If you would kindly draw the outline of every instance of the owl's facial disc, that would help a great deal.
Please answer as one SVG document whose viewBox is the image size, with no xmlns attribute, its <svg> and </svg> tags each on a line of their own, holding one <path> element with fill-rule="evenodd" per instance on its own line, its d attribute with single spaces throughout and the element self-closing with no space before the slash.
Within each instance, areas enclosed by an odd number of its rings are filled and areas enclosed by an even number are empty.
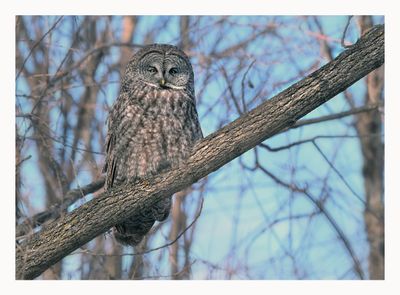
<svg viewBox="0 0 400 295">
<path fill-rule="evenodd" d="M 148 85 L 159 88 L 166 89 L 185 89 L 190 78 L 190 69 L 185 60 L 181 57 L 173 53 L 162 54 L 159 52 L 148 52 L 142 59 L 140 67 L 142 74 L 142 81 Z"/>
</svg>

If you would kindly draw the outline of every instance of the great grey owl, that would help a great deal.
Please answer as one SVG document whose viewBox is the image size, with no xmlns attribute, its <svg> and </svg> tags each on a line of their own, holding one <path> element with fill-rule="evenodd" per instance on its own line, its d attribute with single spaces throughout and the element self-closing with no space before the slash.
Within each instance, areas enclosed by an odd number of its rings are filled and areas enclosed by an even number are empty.
<svg viewBox="0 0 400 295">
<path fill-rule="evenodd" d="M 135 54 L 128 64 L 122 81 L 119 95 L 108 115 L 108 132 L 106 142 L 106 158 L 103 170 L 106 174 L 105 189 L 128 182 L 148 177 L 170 168 L 175 167 L 187 158 L 195 142 L 203 137 L 198 118 L 195 101 L 194 80 L 193 70 L 190 61 L 183 51 L 172 45 L 160 44 L 153 44 L 144 47 Z M 171 206 L 171 197 L 167 197 L 153 207 L 146 209 L 114 227 L 114 236 L 121 244 L 136 246 L 148 232 L 156 221 L 163 221 L 168 217 Z"/>
</svg>

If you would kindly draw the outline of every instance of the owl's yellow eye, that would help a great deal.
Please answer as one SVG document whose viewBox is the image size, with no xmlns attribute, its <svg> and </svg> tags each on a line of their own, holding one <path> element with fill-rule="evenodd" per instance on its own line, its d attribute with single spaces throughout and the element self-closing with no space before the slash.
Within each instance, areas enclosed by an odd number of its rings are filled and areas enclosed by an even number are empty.
<svg viewBox="0 0 400 295">
<path fill-rule="evenodd" d="M 151 73 L 156 73 L 157 71 L 157 69 L 153 66 L 149 66 L 148 68 L 147 66 L 147 71 Z"/>
</svg>

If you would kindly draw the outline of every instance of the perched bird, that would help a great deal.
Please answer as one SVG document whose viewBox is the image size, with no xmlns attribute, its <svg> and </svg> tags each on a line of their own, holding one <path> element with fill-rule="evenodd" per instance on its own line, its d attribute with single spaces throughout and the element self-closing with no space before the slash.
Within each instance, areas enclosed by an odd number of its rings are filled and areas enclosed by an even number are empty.
<svg viewBox="0 0 400 295">
<path fill-rule="evenodd" d="M 106 189 L 129 182 L 155 175 L 167 169 L 175 167 L 187 158 L 195 142 L 203 137 L 196 108 L 194 84 L 194 74 L 190 61 L 183 51 L 172 45 L 160 44 L 146 45 L 134 55 L 128 64 L 121 84 L 119 96 L 112 107 L 107 120 L 108 130 L 106 142 L 106 156 L 103 170 L 106 174 Z M 163 221 L 168 217 L 171 206 L 171 196 L 168 196 L 154 206 L 146 209 L 131 217 L 119 224 L 115 225 L 114 236 L 121 244 L 134 246 L 138 244 L 148 232 L 156 221 Z"/>
</svg>

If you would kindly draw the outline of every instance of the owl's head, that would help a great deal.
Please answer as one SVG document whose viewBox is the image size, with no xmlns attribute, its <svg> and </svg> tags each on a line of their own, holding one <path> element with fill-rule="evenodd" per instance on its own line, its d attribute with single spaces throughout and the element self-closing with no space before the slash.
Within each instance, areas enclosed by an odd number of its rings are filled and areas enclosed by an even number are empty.
<svg viewBox="0 0 400 295">
<path fill-rule="evenodd" d="M 192 91 L 193 89 L 194 77 L 192 67 L 188 58 L 183 51 L 174 46 L 165 44 L 152 44 L 144 47 L 136 53 L 128 64 L 125 76 L 124 83 L 133 83 L 139 81 L 147 85 L 157 88 L 164 89 L 187 90 Z"/>
</svg>

